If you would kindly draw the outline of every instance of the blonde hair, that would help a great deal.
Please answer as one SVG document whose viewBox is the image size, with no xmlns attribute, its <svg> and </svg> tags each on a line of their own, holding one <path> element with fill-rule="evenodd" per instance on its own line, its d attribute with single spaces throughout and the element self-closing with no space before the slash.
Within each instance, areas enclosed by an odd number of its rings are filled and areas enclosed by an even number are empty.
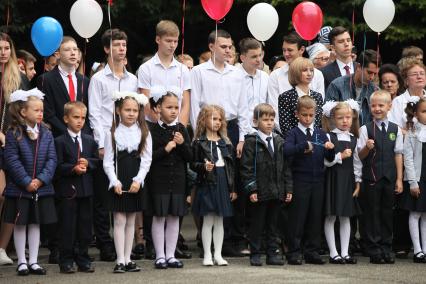
<svg viewBox="0 0 426 284">
<path fill-rule="evenodd" d="M 391 95 L 388 91 L 384 90 L 378 90 L 374 92 L 373 92 L 370 97 L 370 101 L 374 100 L 372 99 L 376 99 L 380 98 L 383 99 L 385 103 L 391 103 L 392 101 Z"/>
<path fill-rule="evenodd" d="M 18 141 L 23 138 L 22 137 L 22 126 L 26 124 L 25 118 L 21 115 L 22 110 L 28 107 L 28 103 L 32 101 L 38 101 L 43 102 L 37 97 L 33 96 L 29 96 L 26 101 L 16 101 L 12 103 L 10 103 L 9 108 L 10 120 L 10 124 L 9 128 L 12 129 L 14 135 Z"/>
<path fill-rule="evenodd" d="M 168 20 L 161 20 L 156 26 L 156 36 L 162 37 L 163 36 L 179 36 L 179 29 L 177 25 L 172 21 Z"/>
<path fill-rule="evenodd" d="M 408 78 L 408 74 L 409 70 L 416 66 L 418 66 L 422 68 L 424 70 L 426 70 L 426 68 L 422 61 L 414 57 L 405 57 L 407 58 L 403 58 L 399 64 L 400 72 L 405 84 L 405 80 Z"/>
<path fill-rule="evenodd" d="M 298 57 L 291 62 L 289 66 L 288 77 L 289 82 L 293 87 L 297 85 L 301 82 L 301 75 L 304 70 L 308 68 L 314 68 L 312 61 L 306 58 L 302 57 Z"/>
<path fill-rule="evenodd" d="M 330 118 L 324 115 L 322 117 L 322 128 L 325 132 L 329 132 L 333 130 L 336 126 L 335 125 L 335 115 L 338 111 L 346 109 L 352 113 L 352 123 L 350 131 L 354 136 L 358 138 L 359 136 L 359 117 L 358 112 L 352 109 L 350 105 L 346 102 L 338 102 L 335 107 L 331 110 L 330 114 Z"/>
<path fill-rule="evenodd" d="M 3 93 L 4 101 L 9 102 L 10 97 L 11 93 L 19 89 L 21 84 L 21 74 L 18 67 L 17 59 L 14 45 L 12 40 L 8 34 L 4 33 L 0 33 L 0 41 L 5 41 L 9 43 L 10 47 L 10 57 L 7 63 L 0 67 L 5 69 L 1 71 L 3 75 L 1 79 L 1 85 Z"/>
<path fill-rule="evenodd" d="M 69 101 L 71 102 L 67 102 L 64 106 L 64 116 L 68 116 L 72 111 L 74 109 L 78 109 L 82 110 L 87 113 L 87 108 L 85 104 L 83 102 L 79 101 Z"/>
<path fill-rule="evenodd" d="M 301 97 L 298 100 L 296 107 L 296 111 L 298 112 L 302 109 L 301 108 L 313 109 L 311 108 L 316 109 L 317 105 L 315 100 L 311 97 L 309 95 L 305 95 Z"/>
<path fill-rule="evenodd" d="M 214 111 L 218 112 L 222 120 L 221 126 L 218 132 L 221 138 L 225 140 L 226 143 L 230 143 L 230 141 L 227 135 L 227 124 L 225 114 L 225 112 L 223 108 L 217 105 L 205 105 L 201 109 L 197 118 L 194 140 L 199 139 L 202 135 L 206 134 L 206 130 L 207 120 L 212 118 L 213 113 Z"/>
</svg>

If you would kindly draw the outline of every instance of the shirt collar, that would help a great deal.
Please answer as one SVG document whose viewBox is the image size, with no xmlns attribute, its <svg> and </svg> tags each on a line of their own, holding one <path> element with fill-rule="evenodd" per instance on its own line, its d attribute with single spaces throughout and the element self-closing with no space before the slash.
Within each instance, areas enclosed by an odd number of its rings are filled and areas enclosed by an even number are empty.
<svg viewBox="0 0 426 284">
<path fill-rule="evenodd" d="M 307 92 L 309 93 L 306 93 L 299 88 L 300 87 L 295 86 L 296 91 L 299 97 L 301 97 L 305 95 L 309 95 L 310 91 Z"/>
<path fill-rule="evenodd" d="M 120 128 L 124 128 L 124 129 L 132 131 L 139 128 L 137 123 L 132 124 L 130 127 L 123 125 L 125 124 L 120 123 L 119 126 Z"/>
<path fill-rule="evenodd" d="M 178 62 L 173 56 L 172 61 L 170 65 L 168 66 L 170 67 L 165 67 L 162 63 L 159 57 L 158 52 L 157 52 L 152 59 L 154 64 L 156 65 L 160 65 L 166 69 L 173 67 L 176 67 Z"/>
<path fill-rule="evenodd" d="M 259 130 L 257 130 L 259 136 L 262 140 L 267 141 L 267 138 L 270 137 L 272 138 L 272 136 L 273 138 L 272 133 L 270 135 L 266 135 L 266 134 Z"/>
<path fill-rule="evenodd" d="M 306 131 L 307 127 L 303 126 L 299 121 L 298 125 L 298 128 L 304 132 L 302 133 L 306 133 Z M 312 131 L 311 135 L 313 132 L 314 128 L 314 124 L 313 122 L 310 126 L 309 124 L 309 127 Z"/>
<path fill-rule="evenodd" d="M 70 73 L 66 72 L 58 63 L 58 69 L 61 75 L 65 77 L 68 77 L 68 74 L 72 74 L 70 75 L 75 76 L 75 69 Z"/>
<path fill-rule="evenodd" d="M 246 78 L 249 77 L 254 78 L 258 78 L 260 75 L 261 70 L 260 72 L 260 70 L 256 70 L 256 72 L 254 76 L 248 73 L 246 73 L 248 72 L 244 69 L 243 64 L 240 64 L 237 68 L 241 70 L 242 70 L 243 73 Z"/>
<path fill-rule="evenodd" d="M 348 131 L 343 131 L 337 128 L 334 129 L 330 132 L 332 132 L 338 134 L 346 134 L 352 136 L 353 136 L 355 135 Z"/>
<path fill-rule="evenodd" d="M 388 126 L 389 121 L 388 120 L 387 118 L 386 118 L 382 120 L 378 120 L 374 119 L 374 121 L 377 126 L 378 127 L 380 128 L 383 121 L 385 124 L 386 129 Z"/>
<path fill-rule="evenodd" d="M 171 123 L 169 124 L 168 124 L 164 122 L 160 119 L 159 121 L 158 119 L 158 125 L 159 123 L 160 127 L 164 128 L 163 125 L 164 124 L 166 124 L 168 126 L 175 126 L 177 124 L 178 120 L 179 119 L 177 119 Z"/>
<path fill-rule="evenodd" d="M 26 130 L 27 132 L 31 132 L 31 133 L 35 134 L 39 133 L 39 129 L 37 124 L 36 123 L 34 127 L 32 127 L 28 125 L 25 126 L 27 126 Z"/>
<path fill-rule="evenodd" d="M 67 130 L 69 135 L 74 139 L 77 135 L 81 140 L 81 131 L 80 131 L 77 133 L 74 132 L 68 128 Z"/>
<path fill-rule="evenodd" d="M 347 64 L 348 67 L 349 65 L 350 71 L 353 71 L 353 62 L 351 61 L 350 63 L 346 64 L 341 61 L 338 59 L 336 59 L 336 62 L 339 68 L 339 70 L 344 70 L 344 68 Z"/>
<path fill-rule="evenodd" d="M 104 67 L 103 71 L 106 76 L 111 75 L 113 75 L 113 73 L 108 63 L 105 65 L 105 69 Z M 130 76 L 128 74 L 128 72 L 125 67 L 123 67 L 124 69 L 124 77 Z M 115 78 L 115 75 L 114 76 Z"/>
<path fill-rule="evenodd" d="M 209 59 L 206 63 L 206 68 L 209 69 L 214 70 L 219 73 L 224 74 L 233 71 L 233 66 L 229 65 L 226 61 L 224 64 L 225 64 L 224 69 L 222 72 L 218 70 L 214 64 L 213 63 L 212 59 Z"/>
</svg>

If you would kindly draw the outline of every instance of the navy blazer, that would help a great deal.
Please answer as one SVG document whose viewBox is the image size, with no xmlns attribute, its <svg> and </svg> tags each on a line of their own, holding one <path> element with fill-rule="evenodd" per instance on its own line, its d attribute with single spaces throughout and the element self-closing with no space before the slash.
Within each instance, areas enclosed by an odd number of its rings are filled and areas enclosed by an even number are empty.
<svg viewBox="0 0 426 284">
<path fill-rule="evenodd" d="M 67 127 L 63 120 L 64 112 L 64 105 L 70 101 L 68 92 L 57 65 L 54 69 L 38 77 L 37 82 L 37 87 L 45 94 L 44 101 L 44 121 L 50 125 L 54 137 L 57 137 L 67 132 Z M 88 93 L 89 79 L 76 72 L 77 82 L 77 86 L 75 86 L 77 98 L 76 99 L 83 102 L 88 108 Z M 92 132 L 89 126 L 88 115 L 87 111 L 85 125 L 82 133 L 91 134 Z"/>
<path fill-rule="evenodd" d="M 30 140 L 26 132 L 21 127 L 15 134 L 13 129 L 9 129 L 6 134 L 6 143 L 4 151 L 4 159 L 6 174 L 6 185 L 4 195 L 10 197 L 18 197 L 22 195 L 23 198 L 33 198 L 33 194 L 28 192 L 26 188 L 31 182 L 33 178 L 34 164 L 34 158 L 36 142 Z M 54 195 L 54 190 L 51 182 L 54 176 L 57 160 L 53 137 L 51 133 L 45 126 L 41 125 L 39 131 L 38 153 L 36 162 L 35 177 L 42 182 L 42 186 L 37 191 L 39 197 L 43 196 Z"/>
<path fill-rule="evenodd" d="M 79 175 L 72 171 L 77 162 L 77 148 L 75 147 L 74 140 L 67 131 L 67 133 L 60 136 L 55 139 L 55 144 L 58 162 L 56 172 L 56 177 L 59 181 L 55 183 L 56 196 L 68 198 L 74 195 L 77 197 L 88 197 L 93 195 L 93 172 L 99 165 L 99 160 L 97 154 L 98 145 L 90 135 L 84 134 L 81 135 L 83 150 L 80 154 L 80 158 L 85 158 L 88 162 L 87 172 L 85 174 Z"/>
</svg>

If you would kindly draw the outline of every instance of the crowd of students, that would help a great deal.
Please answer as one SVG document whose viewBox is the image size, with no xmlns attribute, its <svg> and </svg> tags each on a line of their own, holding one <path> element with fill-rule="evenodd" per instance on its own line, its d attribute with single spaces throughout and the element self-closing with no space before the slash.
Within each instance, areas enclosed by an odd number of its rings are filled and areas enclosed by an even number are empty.
<svg viewBox="0 0 426 284">
<path fill-rule="evenodd" d="M 13 264 L 5 252 L 12 234 L 16 252 L 18 275 L 46 274 L 46 270 L 37 262 L 41 236 L 50 249 L 49 263 L 58 263 L 61 273 L 82 272 L 94 272 L 88 249 L 94 237 L 102 260 L 116 262 L 113 273 L 136 272 L 141 268 L 133 261 L 141 257 L 152 258 L 156 269 L 181 268 L 185 265 L 179 258 L 191 258 L 180 232 L 182 218 L 192 211 L 204 266 L 229 265 L 223 256 L 250 256 L 251 266 L 262 266 L 261 254 L 266 254 L 266 265 L 284 265 L 282 253 L 291 265 L 323 264 L 321 240 L 326 239 L 331 264 L 357 264 L 354 253 L 363 252 L 373 264 L 395 263 L 395 257 L 406 257 L 413 246 L 413 262 L 426 263 L 426 198 L 424 194 L 426 175 L 422 169 L 426 137 L 426 78 L 422 50 L 416 47 L 406 48 L 398 65 L 386 64 L 381 67 L 380 55 L 374 50 L 365 50 L 356 56 L 349 32 L 343 27 L 322 27 L 317 42 L 309 47 L 294 31 L 283 38 L 283 56 L 273 57 L 269 73 L 260 41 L 246 37 L 239 42 L 239 58 L 230 34 L 223 30 L 214 31 L 208 36 L 209 60 L 196 66 L 189 55 L 174 57 L 180 31 L 173 21 L 163 20 L 156 25 L 157 52 L 140 66 L 135 76 L 126 69 L 127 34 L 119 29 L 106 30 L 101 39 L 107 60 L 95 66 L 90 79 L 77 71 L 81 54 L 73 37 L 65 36 L 57 52 L 46 60 L 46 72 L 37 77 L 37 88 L 29 90 L 29 82 L 34 76 L 34 57 L 23 50 L 18 60 L 13 42 L 7 34 L 0 33 L 1 93 L 1 152 L 2 224 L 0 234 L 0 264 Z M 339 238 L 334 237 L 338 224 Z M 28 260 L 24 252 L 28 243 Z M 302 57 L 306 50 L 309 58 Z"/>
</svg>

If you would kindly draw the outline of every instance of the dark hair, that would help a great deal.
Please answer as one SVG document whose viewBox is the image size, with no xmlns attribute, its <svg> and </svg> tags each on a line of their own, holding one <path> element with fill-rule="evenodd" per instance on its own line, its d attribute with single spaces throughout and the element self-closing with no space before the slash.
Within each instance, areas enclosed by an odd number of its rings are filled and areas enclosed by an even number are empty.
<svg viewBox="0 0 426 284">
<path fill-rule="evenodd" d="M 409 102 L 407 104 L 405 110 L 406 115 L 407 119 L 406 126 L 408 130 L 413 130 L 414 123 L 413 121 L 414 115 L 417 111 L 417 110 L 421 103 L 426 103 L 426 99 L 422 97 L 417 103 Z"/>
<path fill-rule="evenodd" d="M 266 103 L 261 103 L 257 105 L 256 105 L 253 112 L 253 118 L 257 120 L 263 116 L 271 116 L 275 117 L 275 111 L 271 105 Z"/>
<path fill-rule="evenodd" d="M 360 54 L 357 58 L 356 62 L 360 64 L 361 66 L 368 67 L 369 64 L 373 64 L 377 65 L 377 67 L 381 65 L 381 59 L 379 54 L 377 54 L 377 52 L 371 49 L 368 49 L 364 51 L 360 53 Z"/>
<path fill-rule="evenodd" d="M 283 37 L 283 42 L 286 42 L 292 44 L 297 44 L 297 48 L 300 49 L 301 47 L 305 47 L 307 46 L 307 42 L 303 39 L 294 31 L 288 34 Z"/>
<path fill-rule="evenodd" d="M 104 48 L 109 48 L 110 46 L 110 42 L 114 40 L 125 40 L 127 43 L 128 39 L 128 38 L 125 32 L 121 30 L 117 29 L 107 29 L 103 34 L 101 38 L 101 41 Z"/>
<path fill-rule="evenodd" d="M 208 39 L 208 44 L 214 44 L 216 40 L 216 38 L 222 37 L 223 38 L 230 39 L 231 37 L 231 36 L 227 31 L 220 29 L 216 31 L 213 31 L 209 34 Z"/>
<path fill-rule="evenodd" d="M 241 40 L 240 39 L 239 46 L 240 52 L 241 54 L 245 54 L 250 50 L 255 50 L 261 48 L 262 48 L 262 44 L 257 40 L 253 38 L 245 38 Z"/>
<path fill-rule="evenodd" d="M 334 39 L 338 36 L 346 32 L 348 32 L 349 33 L 347 29 L 341 26 L 336 26 L 338 27 L 334 27 L 330 32 L 328 36 L 330 43 L 330 44 L 334 45 Z"/>
<path fill-rule="evenodd" d="M 16 55 L 18 60 L 20 59 L 24 61 L 24 63 L 31 62 L 35 62 L 37 61 L 35 57 L 29 52 L 25 50 L 21 49 L 16 51 Z"/>
<path fill-rule="evenodd" d="M 383 88 L 382 81 L 382 76 L 387 73 L 391 73 L 395 75 L 397 78 L 399 86 L 397 93 L 397 95 L 398 95 L 402 94 L 405 90 L 404 85 L 404 81 L 400 73 L 400 71 L 398 67 L 396 65 L 392 64 L 385 64 L 381 66 L 381 67 L 378 74 L 379 78 L 379 84 L 380 88 Z"/>
<path fill-rule="evenodd" d="M 150 107 L 153 111 L 158 105 L 161 105 L 164 100 L 165 97 L 175 97 L 177 98 L 178 96 L 172 92 L 168 91 L 167 93 L 160 98 L 159 98 L 156 103 L 152 97 L 149 98 L 150 106 Z"/>
<path fill-rule="evenodd" d="M 147 137 L 148 137 L 149 133 L 148 127 L 146 122 L 145 119 L 144 107 L 139 105 L 139 103 L 132 97 L 126 97 L 126 98 L 115 101 L 115 109 L 121 109 L 123 105 L 124 101 L 129 100 L 129 99 L 134 100 L 137 104 L 139 108 L 139 112 L 137 122 L 139 127 L 141 131 L 141 140 L 139 144 L 138 151 L 138 152 L 142 153 L 145 149 Z M 118 113 L 119 112 L 115 112 L 115 123 L 112 124 L 111 131 L 111 136 L 113 148 L 114 150 L 116 145 L 115 143 L 114 134 L 120 120 Z"/>
<path fill-rule="evenodd" d="M 283 55 L 276 55 L 278 56 L 274 56 L 270 59 L 269 64 L 269 68 L 271 71 L 271 73 L 273 69 L 277 63 L 277 62 L 281 61 L 285 61 L 285 59 Z"/>
</svg>

